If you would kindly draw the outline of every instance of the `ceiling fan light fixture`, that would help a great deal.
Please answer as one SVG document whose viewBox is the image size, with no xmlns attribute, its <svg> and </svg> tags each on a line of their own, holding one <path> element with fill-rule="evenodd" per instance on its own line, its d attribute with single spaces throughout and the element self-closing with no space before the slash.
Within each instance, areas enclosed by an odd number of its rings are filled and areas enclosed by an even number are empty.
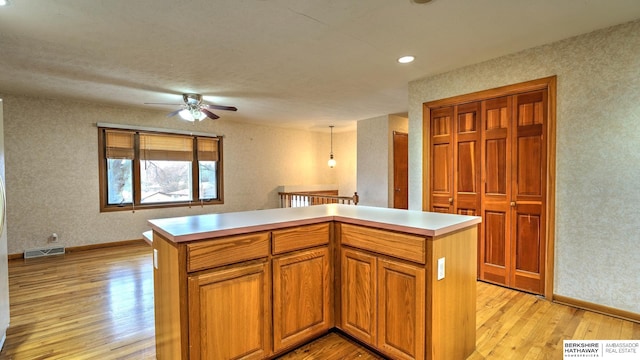
<svg viewBox="0 0 640 360">
<path fill-rule="evenodd" d="M 183 109 L 178 113 L 182 119 L 193 122 L 195 120 L 191 114 L 188 109 Z"/>
<path fill-rule="evenodd" d="M 185 108 L 178 113 L 182 119 L 192 122 L 196 120 L 200 121 L 204 120 L 207 116 L 197 108 L 189 109 Z"/>
<path fill-rule="evenodd" d="M 196 109 L 192 114 L 194 118 L 196 118 L 200 121 L 204 120 L 207 116 L 206 114 L 198 109 Z"/>
<path fill-rule="evenodd" d="M 219 116 L 209 110 L 211 109 L 229 111 L 237 111 L 238 109 L 233 106 L 227 106 L 203 103 L 202 99 L 202 95 L 194 93 L 183 93 L 183 104 L 157 103 L 144 103 L 151 105 L 171 105 L 180 106 L 180 108 L 168 114 L 167 117 L 178 115 L 183 119 L 190 122 L 201 121 L 207 118 L 214 120 L 219 119 Z"/>
</svg>

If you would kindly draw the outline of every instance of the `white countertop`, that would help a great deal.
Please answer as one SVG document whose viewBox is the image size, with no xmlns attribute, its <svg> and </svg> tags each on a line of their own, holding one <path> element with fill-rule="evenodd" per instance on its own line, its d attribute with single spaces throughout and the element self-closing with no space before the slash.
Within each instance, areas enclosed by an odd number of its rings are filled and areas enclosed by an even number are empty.
<svg viewBox="0 0 640 360">
<path fill-rule="evenodd" d="M 327 221 L 337 221 L 433 237 L 439 236 L 480 223 L 481 217 L 373 207 L 335 204 L 304 207 L 272 209 L 240 212 L 201 215 L 149 220 L 151 228 L 173 242 L 181 242 L 241 234 L 257 231 L 266 231 L 287 226 L 295 226 L 311 224 Z"/>
</svg>

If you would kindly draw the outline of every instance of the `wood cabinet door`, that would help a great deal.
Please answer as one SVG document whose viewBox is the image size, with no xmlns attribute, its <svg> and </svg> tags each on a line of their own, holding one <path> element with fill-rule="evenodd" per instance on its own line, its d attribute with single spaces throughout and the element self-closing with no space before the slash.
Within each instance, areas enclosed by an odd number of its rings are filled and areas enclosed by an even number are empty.
<svg viewBox="0 0 640 360">
<path fill-rule="evenodd" d="M 270 276 L 268 262 L 257 264 L 243 265 L 188 277 L 189 311 L 189 329 L 190 359 L 261 359 L 270 355 Z"/>
<path fill-rule="evenodd" d="M 378 305 L 377 347 L 383 352 L 395 359 L 424 359 L 425 355 L 425 269 L 399 262 L 381 258 L 377 260 L 378 293 L 377 299 Z"/>
<path fill-rule="evenodd" d="M 377 319 L 376 315 L 377 299 L 376 257 L 370 254 L 343 248 L 341 252 L 341 317 L 340 324 L 343 331 L 356 338 L 372 346 L 376 346 L 376 333 Z"/>
<path fill-rule="evenodd" d="M 453 107 L 446 107 L 432 110 L 430 116 L 431 143 L 430 182 L 431 195 L 430 204 L 431 211 L 447 213 L 453 213 L 453 134 L 452 129 L 453 111 Z"/>
<path fill-rule="evenodd" d="M 329 247 L 324 247 L 274 258 L 273 259 L 273 325 L 274 351 L 279 351 L 303 343 L 324 332 L 332 327 L 331 320 L 330 292 L 331 286 L 329 276 Z"/>
</svg>

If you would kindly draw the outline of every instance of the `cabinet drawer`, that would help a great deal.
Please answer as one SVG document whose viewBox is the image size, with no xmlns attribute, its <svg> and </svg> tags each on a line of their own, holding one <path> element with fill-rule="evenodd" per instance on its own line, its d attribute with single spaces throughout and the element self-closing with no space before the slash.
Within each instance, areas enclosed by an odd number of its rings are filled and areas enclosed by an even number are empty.
<svg viewBox="0 0 640 360">
<path fill-rule="evenodd" d="M 323 223 L 319 224 L 309 225 L 273 231 L 273 254 L 276 254 L 327 244 L 329 243 L 329 223 Z"/>
<path fill-rule="evenodd" d="M 341 224 L 341 244 L 347 245 L 411 261 L 423 264 L 425 264 L 425 245 L 426 238 L 419 236 L 404 234 L 347 224 Z"/>
<path fill-rule="evenodd" d="M 187 264 L 189 272 L 196 271 L 239 262 L 268 256 L 269 252 L 269 233 L 266 232 L 252 234 L 226 237 L 189 244 L 187 246 Z"/>
</svg>

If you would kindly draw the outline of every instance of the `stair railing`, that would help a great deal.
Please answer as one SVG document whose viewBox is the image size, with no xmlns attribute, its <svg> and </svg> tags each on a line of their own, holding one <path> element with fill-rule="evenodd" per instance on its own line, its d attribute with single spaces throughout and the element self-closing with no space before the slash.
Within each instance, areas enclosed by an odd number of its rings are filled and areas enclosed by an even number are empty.
<svg viewBox="0 0 640 360">
<path fill-rule="evenodd" d="M 336 203 L 338 204 L 357 205 L 359 201 L 359 197 L 356 191 L 353 196 L 346 196 L 330 195 L 321 193 L 305 192 L 279 192 L 280 200 L 280 207 L 284 208 L 291 207 L 300 207 L 324 204 L 332 204 Z"/>
</svg>

